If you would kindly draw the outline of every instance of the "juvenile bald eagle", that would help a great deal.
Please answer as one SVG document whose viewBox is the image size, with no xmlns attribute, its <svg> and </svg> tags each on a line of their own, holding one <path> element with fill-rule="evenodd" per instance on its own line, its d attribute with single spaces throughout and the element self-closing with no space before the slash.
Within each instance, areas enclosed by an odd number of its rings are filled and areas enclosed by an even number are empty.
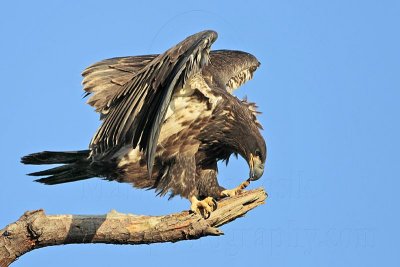
<svg viewBox="0 0 400 267">
<path fill-rule="evenodd" d="M 252 77 L 260 62 L 252 55 L 241 51 L 223 50 L 210 51 L 211 44 L 217 39 L 217 33 L 213 31 L 203 31 L 189 37 L 160 55 L 152 55 L 112 58 L 94 64 L 84 70 L 83 88 L 90 97 L 88 103 L 99 112 L 102 123 L 92 139 L 88 150 L 65 152 L 53 152 L 47 151 L 31 154 L 21 158 L 24 164 L 64 164 L 57 167 L 29 174 L 33 176 L 45 176 L 35 181 L 50 185 L 71 182 L 96 177 L 132 184 L 138 188 L 154 188 L 159 195 L 180 195 L 190 200 L 192 211 L 207 217 L 216 207 L 215 199 L 225 196 L 233 196 L 243 188 L 243 184 L 235 189 L 227 190 L 219 185 L 217 178 L 217 161 L 228 160 L 231 154 L 238 154 L 248 161 L 250 169 L 250 180 L 256 180 L 262 176 L 266 157 L 266 144 L 260 133 L 261 126 L 256 117 L 257 113 L 255 105 L 231 95 L 234 90 Z"/>
</svg>

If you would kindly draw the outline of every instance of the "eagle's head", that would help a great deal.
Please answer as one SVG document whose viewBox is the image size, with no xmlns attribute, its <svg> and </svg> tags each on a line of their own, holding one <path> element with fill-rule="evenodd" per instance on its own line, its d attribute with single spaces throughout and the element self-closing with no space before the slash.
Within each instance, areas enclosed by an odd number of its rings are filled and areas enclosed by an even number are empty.
<svg viewBox="0 0 400 267">
<path fill-rule="evenodd" d="M 262 176 L 264 172 L 264 168 L 267 155 L 267 151 L 265 142 L 259 131 L 256 133 L 252 134 L 245 139 L 244 143 L 244 147 L 243 145 L 244 150 L 241 154 L 246 160 L 249 166 L 250 170 L 249 178 L 253 181 L 258 180 Z"/>
<path fill-rule="evenodd" d="M 243 113 L 239 113 L 239 116 L 236 117 L 236 126 L 235 130 L 236 134 L 237 134 L 235 138 L 238 142 L 237 144 L 238 152 L 247 162 L 249 166 L 250 170 L 249 179 L 252 181 L 258 180 L 262 176 L 264 172 L 264 168 L 267 155 L 267 149 L 265 141 L 260 131 L 263 129 L 261 124 L 257 119 L 257 115 L 260 114 L 255 103 L 248 102 L 246 98 L 240 101 L 242 104 L 247 106 L 249 109 L 243 109 Z"/>
<path fill-rule="evenodd" d="M 242 156 L 247 162 L 249 166 L 250 171 L 249 178 L 252 181 L 258 180 L 262 176 L 264 172 L 264 168 L 267 155 L 267 149 L 265 141 L 260 131 L 261 127 L 255 120 L 249 121 L 248 119 L 237 117 L 237 119 L 235 122 L 235 127 L 233 131 L 231 131 L 232 138 L 227 139 L 232 150 L 231 149 L 230 153 L 238 154 Z"/>
</svg>

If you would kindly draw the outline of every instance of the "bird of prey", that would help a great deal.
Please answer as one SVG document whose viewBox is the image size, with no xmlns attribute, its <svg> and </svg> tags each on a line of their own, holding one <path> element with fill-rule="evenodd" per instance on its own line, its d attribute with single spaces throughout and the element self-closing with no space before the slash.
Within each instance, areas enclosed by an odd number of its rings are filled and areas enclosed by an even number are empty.
<svg viewBox="0 0 400 267">
<path fill-rule="evenodd" d="M 51 185 L 76 181 L 96 177 L 132 184 L 137 188 L 154 189 L 161 196 L 169 193 L 171 197 L 179 195 L 190 200 L 192 211 L 207 218 L 217 208 L 215 199 L 238 194 L 252 180 L 256 180 L 262 176 L 267 153 L 265 142 L 260 132 L 261 126 L 257 119 L 258 112 L 254 103 L 239 99 L 232 94 L 234 90 L 253 77 L 254 72 L 260 64 L 254 56 L 245 52 L 229 50 L 218 50 L 210 51 L 211 46 L 217 38 L 217 32 L 208 30 L 191 35 L 162 54 L 112 58 L 101 61 L 90 66 L 83 71 L 83 86 L 90 105 L 99 113 L 102 123 L 93 137 L 87 150 L 58 152 L 45 151 L 24 156 L 21 161 L 26 164 L 63 164 L 54 168 L 28 174 L 34 176 L 42 176 L 37 182 Z M 228 190 L 219 185 L 217 178 L 217 161 L 222 160 L 228 161 L 232 154 L 242 156 L 248 163 L 250 170 L 250 178 L 236 188 Z"/>
</svg>

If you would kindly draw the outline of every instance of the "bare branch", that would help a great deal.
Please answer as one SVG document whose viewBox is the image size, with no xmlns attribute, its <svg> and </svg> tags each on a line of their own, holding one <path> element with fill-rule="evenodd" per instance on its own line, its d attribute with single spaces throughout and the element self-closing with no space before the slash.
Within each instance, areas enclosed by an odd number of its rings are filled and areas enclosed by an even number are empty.
<svg viewBox="0 0 400 267">
<path fill-rule="evenodd" d="M 17 221 L 0 230 L 0 267 L 7 267 L 20 256 L 34 249 L 48 246 L 77 243 L 137 244 L 145 244 L 167 242 L 175 242 L 183 240 L 197 239 L 206 236 L 217 236 L 224 233 L 216 227 L 218 227 L 244 215 L 250 210 L 264 203 L 267 195 L 262 188 L 247 191 L 236 197 L 222 199 L 218 203 L 218 208 L 208 219 L 204 219 L 200 216 L 184 211 L 180 213 L 162 216 L 146 216 L 120 213 L 112 211 L 105 215 L 96 215 L 92 216 L 82 215 L 46 215 L 43 210 L 28 211 Z"/>
</svg>

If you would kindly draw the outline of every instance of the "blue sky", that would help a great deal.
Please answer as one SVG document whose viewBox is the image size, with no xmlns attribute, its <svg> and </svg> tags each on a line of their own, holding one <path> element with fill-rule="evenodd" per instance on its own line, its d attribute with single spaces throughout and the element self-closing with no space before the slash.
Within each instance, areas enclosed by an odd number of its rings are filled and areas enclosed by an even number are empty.
<svg viewBox="0 0 400 267">
<path fill-rule="evenodd" d="M 206 29 L 215 29 L 220 35 L 213 47 L 248 51 L 258 57 L 262 64 L 252 80 L 237 93 L 259 103 L 269 154 L 265 175 L 251 187 L 264 186 L 269 194 L 268 202 L 241 219 L 222 227 L 226 236 L 205 238 L 200 240 L 145 246 L 71 245 L 40 249 L 25 255 L 12 266 L 61 266 L 162 265 L 203 266 L 207 264 L 235 266 L 262 264 L 267 266 L 397 266 L 400 262 L 398 254 L 400 233 L 399 228 L 399 138 L 400 16 L 399 1 L 282 1 L 230 1 L 160 2 L 109 1 L 4 1 L 0 6 L 0 57 L 1 93 L 0 116 L 1 178 L 0 197 L 0 228 L 17 219 L 24 211 L 42 208 L 49 214 L 101 214 L 113 209 L 123 212 L 157 215 L 189 209 L 188 201 L 177 198 L 170 201 L 155 196 L 153 192 L 134 190 L 128 185 L 102 181 L 97 179 L 50 187 L 35 183 L 25 174 L 38 168 L 20 165 L 19 159 L 22 155 L 43 150 L 62 150 L 85 149 L 99 124 L 98 116 L 82 99 L 80 71 L 94 62 L 111 57 L 162 52 L 192 33 Z M 249 172 L 243 159 L 232 160 L 228 168 L 221 166 L 219 181 L 229 187 L 237 185 Z"/>
</svg>

